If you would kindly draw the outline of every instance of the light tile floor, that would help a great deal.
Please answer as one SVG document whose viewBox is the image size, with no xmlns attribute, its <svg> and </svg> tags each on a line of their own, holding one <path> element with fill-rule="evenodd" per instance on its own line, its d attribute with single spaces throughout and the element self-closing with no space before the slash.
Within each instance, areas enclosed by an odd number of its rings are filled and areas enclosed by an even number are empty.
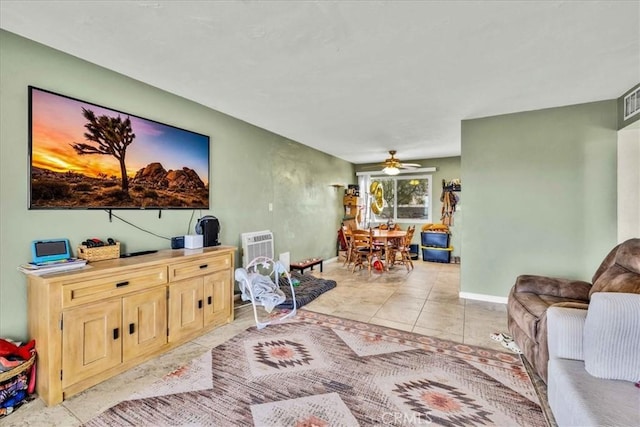
<svg viewBox="0 0 640 427">
<path fill-rule="evenodd" d="M 490 339 L 489 335 L 496 331 L 507 332 L 506 305 L 462 299 L 458 297 L 460 272 L 458 264 L 442 264 L 419 261 L 414 261 L 415 269 L 408 273 L 404 267 L 395 267 L 392 271 L 381 274 L 358 271 L 354 273 L 344 267 L 341 262 L 325 263 L 323 274 L 316 270 L 305 273 L 337 281 L 338 286 L 307 305 L 304 309 L 470 344 L 504 350 L 500 344 Z M 14 413 L 0 420 L 1 426 L 78 426 L 139 390 L 212 348 L 231 338 L 254 324 L 250 307 L 237 308 L 235 321 L 139 366 L 99 384 L 53 407 L 46 407 L 42 401 L 37 399 L 22 406 Z"/>
<path fill-rule="evenodd" d="M 395 266 L 391 272 L 369 274 L 366 270 L 353 272 L 338 263 L 327 264 L 321 277 L 335 280 L 338 284 L 335 289 L 308 304 L 304 308 L 309 310 L 441 338 L 449 339 L 468 344 L 503 349 L 500 344 L 490 339 L 489 335 L 495 331 L 507 332 L 506 304 L 459 299 L 460 265 L 424 262 L 419 260 L 414 262 L 415 269 L 409 273 L 403 266 Z M 313 275 L 321 276 L 319 272 L 314 270 Z"/>
</svg>

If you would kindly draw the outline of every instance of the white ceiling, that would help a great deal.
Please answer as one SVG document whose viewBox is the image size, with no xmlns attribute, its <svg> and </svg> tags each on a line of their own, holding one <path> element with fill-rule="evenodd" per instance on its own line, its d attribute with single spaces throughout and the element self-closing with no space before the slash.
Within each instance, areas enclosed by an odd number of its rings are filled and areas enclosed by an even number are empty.
<svg viewBox="0 0 640 427">
<path fill-rule="evenodd" d="M 382 162 L 389 149 L 397 149 L 399 159 L 406 160 L 460 155 L 460 120 L 615 98 L 640 81 L 640 1 L 154 1 L 1 1 L 0 6 L 0 27 L 194 101 L 354 163 Z"/>
</svg>

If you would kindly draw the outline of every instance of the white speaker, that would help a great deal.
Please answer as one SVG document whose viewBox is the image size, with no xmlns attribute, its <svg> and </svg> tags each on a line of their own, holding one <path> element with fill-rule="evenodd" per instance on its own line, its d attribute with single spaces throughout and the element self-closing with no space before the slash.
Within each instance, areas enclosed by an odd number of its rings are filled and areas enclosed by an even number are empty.
<svg viewBox="0 0 640 427">
<path fill-rule="evenodd" d="M 203 236 L 201 235 L 185 235 L 184 238 L 184 248 L 189 249 L 193 249 L 202 248 L 203 246 Z"/>
</svg>

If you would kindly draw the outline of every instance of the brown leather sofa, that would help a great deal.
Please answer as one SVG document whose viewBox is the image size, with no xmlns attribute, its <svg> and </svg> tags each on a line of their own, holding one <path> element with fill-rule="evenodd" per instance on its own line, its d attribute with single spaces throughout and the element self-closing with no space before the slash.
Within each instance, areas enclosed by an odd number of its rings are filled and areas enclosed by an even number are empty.
<svg viewBox="0 0 640 427">
<path fill-rule="evenodd" d="M 617 292 L 640 293 L 640 237 L 626 241 L 618 245 L 610 251 L 594 275 L 591 282 L 532 275 L 522 275 L 518 277 L 509 294 L 507 307 L 509 332 L 527 360 L 532 366 L 537 374 L 546 382 L 547 378 L 548 349 L 547 342 L 547 310 L 550 306 L 557 305 L 566 307 L 587 308 L 591 294 L 595 292 Z"/>
</svg>

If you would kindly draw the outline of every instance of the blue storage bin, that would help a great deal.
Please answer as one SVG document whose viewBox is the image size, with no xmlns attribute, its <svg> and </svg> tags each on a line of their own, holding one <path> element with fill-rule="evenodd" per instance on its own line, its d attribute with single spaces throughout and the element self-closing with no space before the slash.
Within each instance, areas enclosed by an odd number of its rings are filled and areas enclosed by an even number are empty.
<svg viewBox="0 0 640 427">
<path fill-rule="evenodd" d="M 450 263 L 451 257 L 452 247 L 442 248 L 438 248 L 428 247 L 422 246 L 422 251 L 423 261 L 435 262 L 446 263 Z"/>
<path fill-rule="evenodd" d="M 445 248 L 449 247 L 450 233 L 428 232 L 421 232 L 421 242 L 422 246 L 429 247 Z"/>
</svg>

